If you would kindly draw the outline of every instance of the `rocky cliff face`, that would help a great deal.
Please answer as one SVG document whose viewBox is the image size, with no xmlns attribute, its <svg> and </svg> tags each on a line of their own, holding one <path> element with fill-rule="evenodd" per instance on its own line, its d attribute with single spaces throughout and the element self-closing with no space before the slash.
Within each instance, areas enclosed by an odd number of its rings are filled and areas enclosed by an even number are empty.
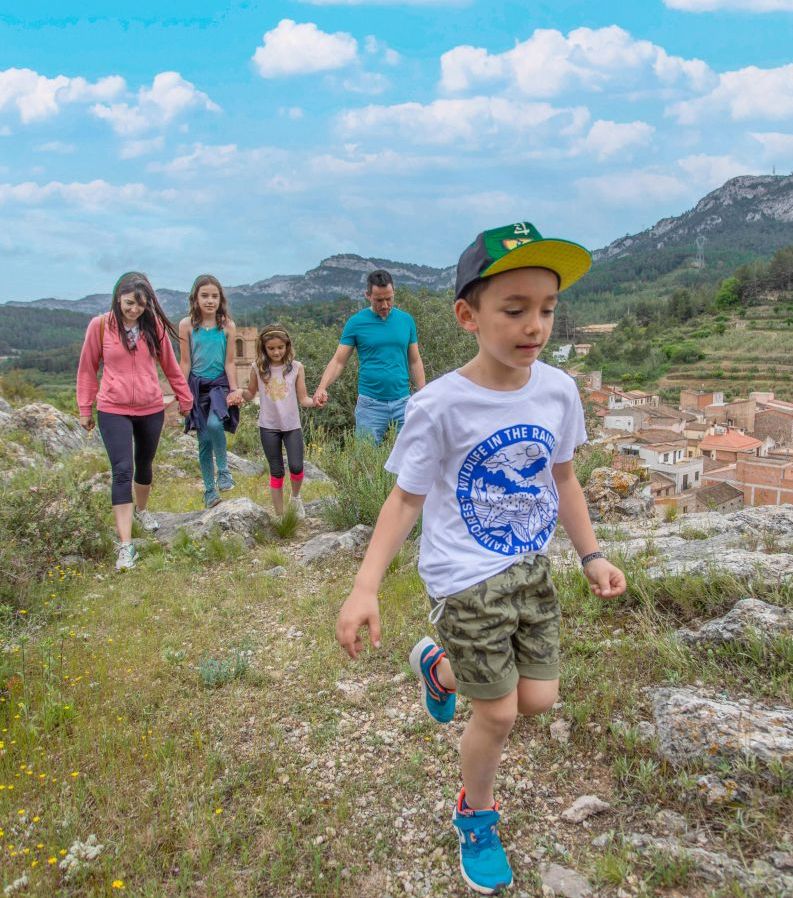
<svg viewBox="0 0 793 898">
<path fill-rule="evenodd" d="M 650 252 L 678 245 L 693 245 L 698 236 L 705 236 L 710 248 L 754 249 L 769 254 L 780 247 L 793 242 L 793 175 L 787 176 L 741 176 L 732 179 L 700 200 L 694 208 L 677 217 L 662 219 L 652 227 L 638 234 L 623 237 L 594 253 L 595 262 L 602 262 L 623 256 Z"/>
</svg>

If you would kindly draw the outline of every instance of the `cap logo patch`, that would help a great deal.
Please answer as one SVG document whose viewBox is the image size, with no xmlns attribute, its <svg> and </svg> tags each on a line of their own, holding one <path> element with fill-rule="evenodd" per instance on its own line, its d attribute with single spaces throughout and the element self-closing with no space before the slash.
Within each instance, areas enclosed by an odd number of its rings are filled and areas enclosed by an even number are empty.
<svg viewBox="0 0 793 898">
<path fill-rule="evenodd" d="M 501 241 L 501 245 L 508 251 L 515 249 L 520 246 L 526 244 L 533 242 L 531 236 L 526 238 L 506 238 Z"/>
</svg>

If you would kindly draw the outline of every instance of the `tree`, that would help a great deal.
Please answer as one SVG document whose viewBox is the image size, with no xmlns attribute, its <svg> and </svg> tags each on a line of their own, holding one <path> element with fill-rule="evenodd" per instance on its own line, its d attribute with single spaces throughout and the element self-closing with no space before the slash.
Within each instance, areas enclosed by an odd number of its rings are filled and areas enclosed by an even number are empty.
<svg viewBox="0 0 793 898">
<path fill-rule="evenodd" d="M 715 298 L 715 303 L 718 308 L 723 309 L 727 309 L 734 308 L 741 305 L 741 295 L 739 281 L 735 276 L 723 280 Z"/>
</svg>

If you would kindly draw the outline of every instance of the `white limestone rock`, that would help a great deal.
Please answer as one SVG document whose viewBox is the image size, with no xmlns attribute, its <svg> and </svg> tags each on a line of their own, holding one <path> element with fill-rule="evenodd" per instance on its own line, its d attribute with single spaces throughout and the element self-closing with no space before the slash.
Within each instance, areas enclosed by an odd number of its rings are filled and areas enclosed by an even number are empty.
<svg viewBox="0 0 793 898">
<path fill-rule="evenodd" d="M 674 765 L 695 761 L 717 766 L 721 761 L 750 756 L 766 764 L 775 760 L 785 763 L 793 762 L 793 711 L 782 707 L 769 707 L 745 700 L 735 701 L 711 698 L 688 688 L 661 687 L 649 690 L 657 728 L 660 751 Z"/>
<path fill-rule="evenodd" d="M 766 640 L 793 630 L 793 611 L 752 598 L 746 598 L 738 601 L 726 615 L 707 622 L 697 630 L 683 629 L 678 630 L 676 635 L 682 641 L 688 644 L 706 643 L 716 645 L 737 642 L 744 642 L 753 635 Z"/>
</svg>

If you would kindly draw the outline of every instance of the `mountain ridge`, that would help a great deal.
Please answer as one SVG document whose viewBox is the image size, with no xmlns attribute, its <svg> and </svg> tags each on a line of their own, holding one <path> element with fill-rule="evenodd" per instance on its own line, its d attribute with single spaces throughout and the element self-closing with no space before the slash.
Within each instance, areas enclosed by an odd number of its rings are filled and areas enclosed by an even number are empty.
<svg viewBox="0 0 793 898">
<path fill-rule="evenodd" d="M 793 244 L 793 175 L 743 175 L 731 179 L 705 196 L 691 209 L 678 216 L 664 218 L 637 234 L 624 236 L 593 252 L 594 269 L 600 277 L 588 278 L 570 292 L 572 298 L 597 289 L 604 283 L 619 284 L 636 274 L 625 269 L 625 263 L 642 257 L 653 258 L 659 271 L 690 268 L 695 259 L 697 237 L 705 237 L 704 254 L 732 252 L 746 257 L 769 256 L 782 246 Z M 227 296 L 235 312 L 250 311 L 269 304 L 294 305 L 362 296 L 368 272 L 380 268 L 389 269 L 398 285 L 413 289 L 447 290 L 453 286 L 456 266 L 437 267 L 340 252 L 327 258 L 303 274 L 278 274 L 251 283 L 225 287 Z M 110 293 L 89 295 L 76 300 L 65 300 L 49 297 L 26 302 L 10 300 L 5 306 L 60 309 L 96 314 L 109 308 Z M 159 299 L 170 317 L 184 314 L 188 292 L 156 287 Z"/>
</svg>

